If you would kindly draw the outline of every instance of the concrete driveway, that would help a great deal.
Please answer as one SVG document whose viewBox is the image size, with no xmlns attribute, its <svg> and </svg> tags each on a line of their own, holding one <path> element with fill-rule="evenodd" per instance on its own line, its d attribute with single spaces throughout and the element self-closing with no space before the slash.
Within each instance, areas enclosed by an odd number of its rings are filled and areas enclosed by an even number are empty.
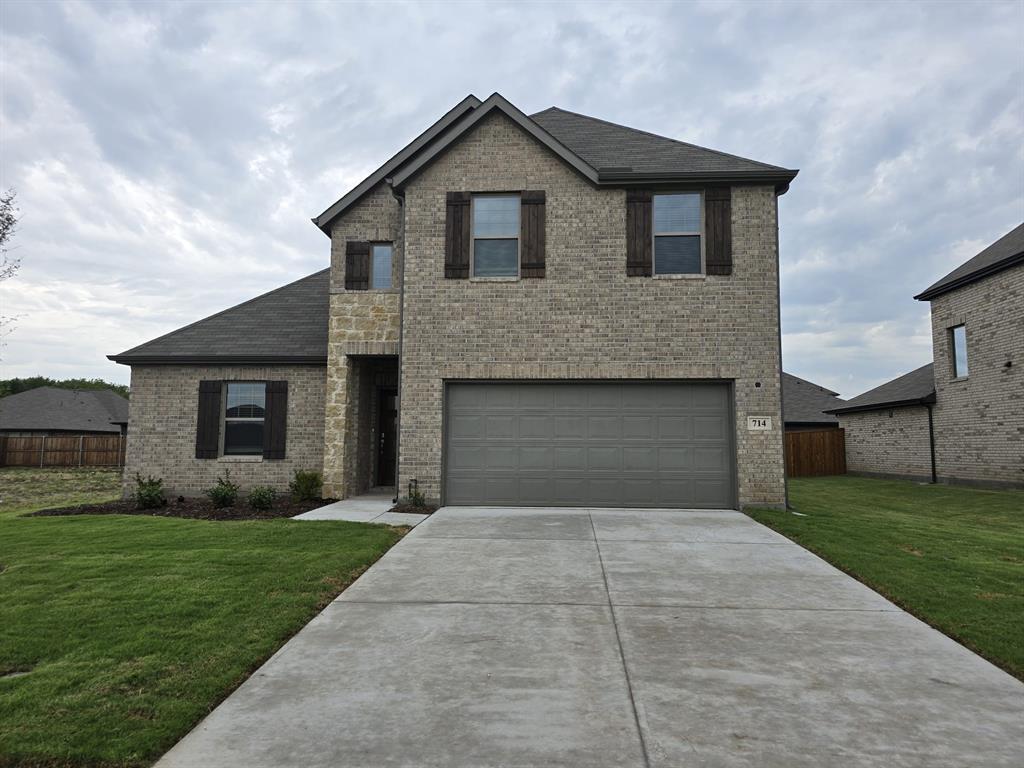
<svg viewBox="0 0 1024 768">
<path fill-rule="evenodd" d="M 1024 685 L 796 545 L 737 512 L 446 508 L 422 523 L 284 647 L 158 763 L 160 767 L 436 766 L 444 768 L 498 766 L 929 766 L 1019 766 L 1024 764 Z"/>
</svg>

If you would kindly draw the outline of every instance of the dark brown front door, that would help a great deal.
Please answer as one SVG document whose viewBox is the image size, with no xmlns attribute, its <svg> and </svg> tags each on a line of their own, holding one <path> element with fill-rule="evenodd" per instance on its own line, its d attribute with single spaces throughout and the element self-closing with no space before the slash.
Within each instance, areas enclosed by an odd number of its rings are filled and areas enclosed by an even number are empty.
<svg viewBox="0 0 1024 768">
<path fill-rule="evenodd" d="M 377 484 L 383 486 L 395 486 L 396 439 L 397 433 L 397 389 L 381 389 L 379 393 L 378 426 L 379 443 L 378 448 L 378 471 Z"/>
</svg>

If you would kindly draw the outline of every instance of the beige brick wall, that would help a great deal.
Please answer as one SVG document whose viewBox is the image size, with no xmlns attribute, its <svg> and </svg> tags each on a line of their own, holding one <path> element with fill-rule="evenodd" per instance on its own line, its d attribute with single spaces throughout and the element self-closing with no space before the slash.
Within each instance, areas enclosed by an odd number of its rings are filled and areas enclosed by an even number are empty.
<svg viewBox="0 0 1024 768">
<path fill-rule="evenodd" d="M 931 302 L 933 341 L 937 402 L 934 413 L 936 436 L 937 469 L 940 479 L 975 481 L 1024 485 L 1024 267 L 1020 265 L 938 297 Z M 965 380 L 954 380 L 950 328 L 959 324 L 966 326 L 969 375 Z"/>
<path fill-rule="evenodd" d="M 151 366 L 135 365 L 132 369 L 125 477 L 125 493 L 132 491 L 136 472 L 163 478 L 165 487 L 173 495 L 197 495 L 214 484 L 218 476 L 229 469 L 231 478 L 246 488 L 256 485 L 271 485 L 283 492 L 296 469 L 321 471 L 324 440 L 324 400 L 326 372 L 321 366 L 284 366 L 262 367 L 219 366 L 215 367 L 185 366 Z M 200 380 L 288 380 L 288 400 L 286 459 L 267 461 L 245 458 L 195 459 L 195 450 L 199 384 Z"/>
<path fill-rule="evenodd" d="M 849 473 L 915 478 L 926 480 L 931 479 L 931 466 L 927 408 L 923 406 L 907 406 L 899 408 L 840 414 L 840 426 L 845 429 L 845 438 L 847 469 Z"/>
<path fill-rule="evenodd" d="M 400 489 L 413 477 L 428 497 L 440 495 L 442 436 L 442 381 L 451 378 L 735 379 L 739 498 L 741 504 L 784 502 L 784 474 L 780 404 L 777 293 L 776 198 L 772 187 L 736 187 L 732 196 L 734 275 L 689 279 L 628 278 L 625 273 L 625 191 L 594 188 L 502 116 L 494 114 L 413 180 L 406 190 L 406 283 L 403 344 Z M 547 278 L 508 282 L 444 280 L 445 192 L 450 191 L 498 191 L 542 188 L 547 194 Z M 747 432 L 746 416 L 771 416 L 772 432 Z"/>
<path fill-rule="evenodd" d="M 365 391 L 360 382 L 360 370 L 349 355 L 397 355 L 399 324 L 399 286 L 402 252 L 401 207 L 383 182 L 334 222 L 331 231 L 331 287 L 326 394 L 324 462 L 325 494 L 341 498 L 365 490 L 366 468 L 360 466 L 359 393 Z M 351 241 L 385 241 L 394 243 L 391 290 L 348 291 L 344 290 L 345 243 Z"/>
</svg>

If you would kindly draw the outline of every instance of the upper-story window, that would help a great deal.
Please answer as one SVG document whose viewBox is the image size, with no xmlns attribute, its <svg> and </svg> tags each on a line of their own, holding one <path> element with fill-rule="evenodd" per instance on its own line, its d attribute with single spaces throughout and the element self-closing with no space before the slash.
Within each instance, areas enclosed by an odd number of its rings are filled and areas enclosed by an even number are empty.
<svg viewBox="0 0 1024 768">
<path fill-rule="evenodd" d="M 520 200 L 518 195 L 477 195 L 472 198 L 472 277 L 518 277 L 519 267 Z"/>
<path fill-rule="evenodd" d="M 371 247 L 370 270 L 370 288 L 375 289 L 390 289 L 392 285 L 392 271 L 393 247 L 391 243 L 373 243 Z"/>
<path fill-rule="evenodd" d="M 223 438 L 223 451 L 224 455 L 262 455 L 264 448 L 264 423 L 266 400 L 266 382 L 226 382 Z"/>
<path fill-rule="evenodd" d="M 968 376 L 968 361 L 967 348 L 966 329 L 965 325 L 961 324 L 950 329 L 950 335 L 952 352 L 953 370 L 953 374 L 955 378 L 963 378 Z"/>
<path fill-rule="evenodd" d="M 699 274 L 703 273 L 702 260 L 702 197 L 700 193 L 677 193 L 673 194 L 658 194 L 653 196 L 653 271 L 654 275 L 681 274 Z"/>
</svg>

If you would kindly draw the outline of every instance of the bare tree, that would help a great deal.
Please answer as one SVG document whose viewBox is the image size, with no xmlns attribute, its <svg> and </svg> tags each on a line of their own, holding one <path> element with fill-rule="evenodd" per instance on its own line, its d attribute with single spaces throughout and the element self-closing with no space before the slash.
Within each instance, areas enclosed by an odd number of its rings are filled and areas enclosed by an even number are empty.
<svg viewBox="0 0 1024 768">
<path fill-rule="evenodd" d="M 19 211 L 16 201 L 16 191 L 12 188 L 0 195 L 0 281 L 4 281 L 15 276 L 20 268 L 20 259 L 10 255 L 10 242 L 17 229 Z M 12 332 L 13 328 L 14 317 L 0 315 L 0 350 L 4 345 L 4 338 Z"/>
</svg>

